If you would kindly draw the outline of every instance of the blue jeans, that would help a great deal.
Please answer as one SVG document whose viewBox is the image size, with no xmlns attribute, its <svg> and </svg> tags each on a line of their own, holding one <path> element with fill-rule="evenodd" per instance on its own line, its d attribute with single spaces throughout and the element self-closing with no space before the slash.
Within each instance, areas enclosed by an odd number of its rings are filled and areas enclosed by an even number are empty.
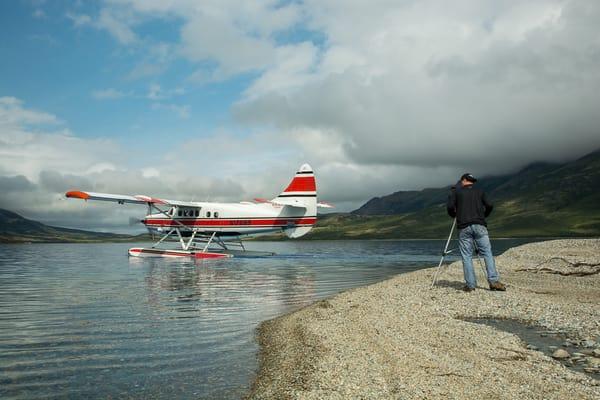
<svg viewBox="0 0 600 400">
<path fill-rule="evenodd" d="M 487 278 L 489 283 L 497 282 L 499 278 L 492 253 L 490 240 L 489 240 L 487 228 L 482 225 L 472 225 L 459 230 L 459 249 L 461 254 L 463 265 L 464 276 L 467 286 L 472 288 L 476 288 L 476 277 L 474 271 L 472 259 L 473 252 L 476 248 L 480 255 L 484 260 L 486 268 Z"/>
</svg>

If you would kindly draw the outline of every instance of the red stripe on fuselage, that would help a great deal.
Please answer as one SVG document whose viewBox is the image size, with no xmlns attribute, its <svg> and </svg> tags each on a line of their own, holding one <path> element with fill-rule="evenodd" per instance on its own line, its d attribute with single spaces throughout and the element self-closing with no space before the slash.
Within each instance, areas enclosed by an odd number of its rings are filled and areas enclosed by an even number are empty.
<svg viewBox="0 0 600 400">
<path fill-rule="evenodd" d="M 295 218 L 264 219 L 178 219 L 174 220 L 170 219 L 148 219 L 144 220 L 144 224 L 148 226 L 170 226 L 175 227 L 183 225 L 191 227 L 215 227 L 234 228 L 257 227 L 283 227 L 289 224 L 294 226 L 303 225 L 314 225 L 318 219 L 314 217 L 302 218 Z"/>
<path fill-rule="evenodd" d="M 314 176 L 306 177 L 300 176 L 296 176 L 291 182 L 288 187 L 283 191 L 285 192 L 316 192 L 316 184 Z"/>
</svg>

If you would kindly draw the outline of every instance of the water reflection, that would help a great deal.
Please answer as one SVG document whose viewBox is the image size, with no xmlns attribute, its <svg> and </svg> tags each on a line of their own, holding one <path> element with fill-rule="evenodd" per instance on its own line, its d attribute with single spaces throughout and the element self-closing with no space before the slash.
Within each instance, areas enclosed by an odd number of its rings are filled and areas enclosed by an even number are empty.
<svg viewBox="0 0 600 400">
<path fill-rule="evenodd" d="M 291 268 L 287 265 L 272 271 L 266 264 L 280 267 L 277 258 L 270 258 L 257 264 L 257 258 L 220 261 L 213 260 L 171 261 L 167 262 L 158 259 L 132 260 L 132 264 L 145 269 L 145 291 L 147 304 L 164 317 L 171 318 L 214 318 L 211 314 L 227 315 L 240 314 L 244 312 L 278 310 L 290 305 L 301 306 L 311 303 L 317 298 L 315 281 L 316 273 L 311 268 L 299 266 Z"/>
</svg>

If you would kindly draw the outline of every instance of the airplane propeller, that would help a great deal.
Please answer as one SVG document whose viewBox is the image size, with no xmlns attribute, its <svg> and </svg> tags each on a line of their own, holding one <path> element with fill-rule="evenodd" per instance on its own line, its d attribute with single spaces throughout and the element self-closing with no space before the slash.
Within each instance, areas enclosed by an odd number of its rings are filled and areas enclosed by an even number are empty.
<svg viewBox="0 0 600 400">
<path fill-rule="evenodd" d="M 129 217 L 129 226 L 131 226 L 135 225 L 139 223 L 142 223 L 143 220 L 141 218 Z"/>
</svg>

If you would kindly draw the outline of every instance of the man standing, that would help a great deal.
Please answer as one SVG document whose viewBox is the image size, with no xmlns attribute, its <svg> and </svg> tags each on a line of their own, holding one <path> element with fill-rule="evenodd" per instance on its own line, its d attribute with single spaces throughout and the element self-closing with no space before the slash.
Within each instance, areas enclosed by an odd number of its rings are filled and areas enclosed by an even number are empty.
<svg viewBox="0 0 600 400">
<path fill-rule="evenodd" d="M 465 282 L 464 290 L 468 292 L 475 290 L 476 282 L 472 259 L 474 249 L 484 258 L 490 290 L 496 290 L 503 291 L 507 289 L 500 281 L 495 265 L 485 219 L 491 213 L 493 206 L 487 199 L 484 191 L 474 185 L 477 180 L 470 173 L 466 173 L 461 176 L 460 182 L 452 190 L 447 202 L 447 210 L 449 215 L 456 218 L 459 231 L 459 247 L 462 259 Z"/>
</svg>

